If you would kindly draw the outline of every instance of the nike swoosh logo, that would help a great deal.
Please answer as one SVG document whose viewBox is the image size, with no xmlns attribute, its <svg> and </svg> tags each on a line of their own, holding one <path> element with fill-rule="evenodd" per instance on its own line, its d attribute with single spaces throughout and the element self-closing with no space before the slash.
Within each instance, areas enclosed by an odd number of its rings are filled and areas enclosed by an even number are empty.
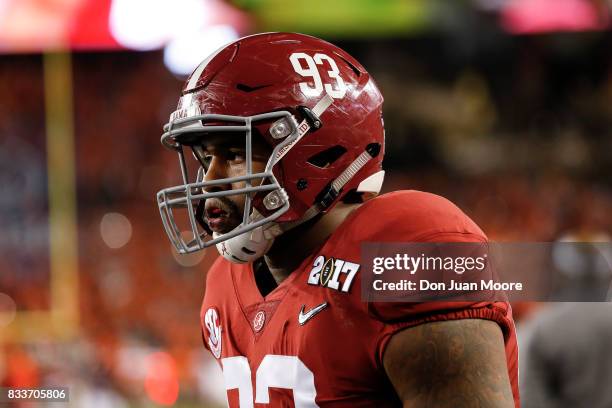
<svg viewBox="0 0 612 408">
<path fill-rule="evenodd" d="M 305 305 L 303 305 L 298 316 L 298 321 L 300 325 L 303 325 L 317 314 L 328 306 L 328 302 L 325 302 L 311 309 L 306 312 L 304 311 L 305 307 Z"/>
</svg>

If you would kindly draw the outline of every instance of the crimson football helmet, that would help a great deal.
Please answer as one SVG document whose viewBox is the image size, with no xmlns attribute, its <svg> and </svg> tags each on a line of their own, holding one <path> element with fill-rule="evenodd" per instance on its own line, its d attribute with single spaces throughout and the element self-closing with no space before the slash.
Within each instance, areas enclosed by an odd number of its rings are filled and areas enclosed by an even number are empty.
<svg viewBox="0 0 612 408">
<path fill-rule="evenodd" d="M 245 37 L 218 50 L 201 63 L 187 80 L 177 107 L 165 126 L 161 141 L 164 146 L 178 153 L 183 183 L 160 191 L 156 196 L 165 231 L 179 253 L 189 253 L 214 245 L 224 257 L 233 262 L 250 262 L 266 253 L 276 237 L 291 228 L 329 210 L 349 193 L 379 193 L 384 174 L 381 166 L 384 150 L 384 132 L 382 116 L 383 97 L 368 72 L 353 58 L 341 49 L 319 38 L 293 33 L 266 33 Z M 244 143 L 247 173 L 239 177 L 204 181 L 206 168 L 202 147 L 206 138 L 234 138 Z M 205 199 L 222 196 L 245 194 L 245 205 L 242 223 L 232 231 L 222 234 L 212 233 L 203 216 Z M 252 173 L 252 142 L 254 137 L 262 137 L 272 150 L 264 172 Z M 190 150 L 200 164 L 197 173 L 190 176 L 186 161 L 191 157 L 184 152 Z M 177 212 L 186 210 L 185 225 L 179 227 Z M 241 181 L 245 186 L 238 189 L 221 188 Z"/>
</svg>

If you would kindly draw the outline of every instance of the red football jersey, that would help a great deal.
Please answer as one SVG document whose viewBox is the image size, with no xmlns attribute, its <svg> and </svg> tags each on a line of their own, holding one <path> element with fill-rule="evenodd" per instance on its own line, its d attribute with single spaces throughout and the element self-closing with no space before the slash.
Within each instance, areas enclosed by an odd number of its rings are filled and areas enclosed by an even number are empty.
<svg viewBox="0 0 612 408">
<path fill-rule="evenodd" d="M 509 375 L 515 400 L 518 408 L 518 352 L 514 325 L 509 304 L 502 302 L 488 302 L 366 303 L 361 300 L 360 265 L 360 243 L 365 242 L 476 242 L 487 240 L 480 228 L 452 203 L 442 197 L 418 191 L 400 191 L 383 195 L 364 203 L 346 219 L 317 251 L 310 256 L 284 281 L 267 296 L 262 297 L 256 284 L 251 264 L 243 265 L 233 264 L 220 257 L 208 272 L 206 291 L 201 311 L 201 320 L 204 343 L 221 365 L 228 393 L 229 406 L 242 408 L 258 406 L 281 407 L 394 407 L 402 406 L 386 375 L 382 362 L 383 351 L 392 335 L 405 328 L 434 321 L 473 318 L 493 320 L 499 324 L 504 334 Z M 320 272 L 328 262 L 334 263 L 333 276 L 321 286 Z"/>
</svg>

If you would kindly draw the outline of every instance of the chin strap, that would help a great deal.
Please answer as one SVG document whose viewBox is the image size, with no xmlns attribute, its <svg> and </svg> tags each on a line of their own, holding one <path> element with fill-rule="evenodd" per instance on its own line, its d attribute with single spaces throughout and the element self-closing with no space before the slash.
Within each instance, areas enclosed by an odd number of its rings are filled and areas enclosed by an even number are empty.
<svg viewBox="0 0 612 408">
<path fill-rule="evenodd" d="M 246 263 L 254 261 L 264 255 L 271 247 L 275 238 L 283 232 L 275 222 L 270 222 L 252 230 L 216 244 L 218 252 L 226 259 L 234 263 Z M 255 222 L 264 217 L 254 208 L 249 218 L 249 222 Z M 213 232 L 213 238 L 217 238 L 221 235 Z"/>
</svg>

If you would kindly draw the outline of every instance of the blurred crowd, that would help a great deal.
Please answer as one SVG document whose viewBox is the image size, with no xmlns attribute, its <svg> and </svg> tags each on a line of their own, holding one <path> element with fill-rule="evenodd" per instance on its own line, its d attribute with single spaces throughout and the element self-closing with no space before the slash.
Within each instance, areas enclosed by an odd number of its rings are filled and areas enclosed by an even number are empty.
<svg viewBox="0 0 612 408">
<path fill-rule="evenodd" d="M 408 188 L 429 191 L 450 198 L 481 226 L 491 239 L 503 241 L 609 240 L 612 230 L 612 72 L 611 37 L 610 33 L 587 37 L 505 40 L 464 49 L 446 37 L 405 40 L 340 43 L 360 59 L 378 80 L 386 99 L 387 154 L 385 191 Z M 200 343 L 199 310 L 207 269 L 217 256 L 214 251 L 182 257 L 172 252 L 160 222 L 154 194 L 160 189 L 180 182 L 177 157 L 160 146 L 161 127 L 176 104 L 182 81 L 165 71 L 160 52 L 73 54 L 73 79 L 78 215 L 80 328 L 78 337 L 60 344 L 50 337 L 0 344 L 0 385 L 16 387 L 74 384 L 74 406 L 118 407 L 144 404 L 195 406 L 224 404 L 224 393 L 214 364 Z M 0 292 L 9 296 L 18 312 L 48 309 L 50 280 L 43 69 L 40 55 L 0 56 L 0 226 Z M 517 323 L 532 317 L 539 305 L 516 304 Z"/>
</svg>

